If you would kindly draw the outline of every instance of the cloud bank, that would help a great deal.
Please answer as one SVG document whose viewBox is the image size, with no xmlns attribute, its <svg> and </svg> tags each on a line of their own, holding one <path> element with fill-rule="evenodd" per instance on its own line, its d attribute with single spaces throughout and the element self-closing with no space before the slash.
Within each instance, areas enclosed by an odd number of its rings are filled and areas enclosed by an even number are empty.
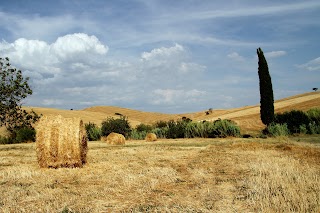
<svg viewBox="0 0 320 213">
<path fill-rule="evenodd" d="M 131 62 L 108 59 L 108 46 L 100 41 L 96 36 L 78 33 L 58 37 L 55 42 L 49 44 L 44 41 L 21 38 L 11 43 L 4 41 L 0 43 L 0 53 L 8 56 L 13 64 L 23 70 L 25 74 L 31 78 L 31 84 L 34 89 L 34 94 L 31 98 L 32 102 L 39 106 L 56 107 L 68 106 L 72 108 L 82 108 L 94 105 L 122 105 L 126 103 L 131 103 L 141 107 L 145 104 L 162 107 L 169 105 L 179 105 L 204 98 L 205 91 L 193 89 L 191 82 L 201 78 L 206 67 L 192 61 L 187 50 L 181 45 L 177 43 L 168 47 L 161 47 L 142 52 L 140 56 Z"/>
</svg>

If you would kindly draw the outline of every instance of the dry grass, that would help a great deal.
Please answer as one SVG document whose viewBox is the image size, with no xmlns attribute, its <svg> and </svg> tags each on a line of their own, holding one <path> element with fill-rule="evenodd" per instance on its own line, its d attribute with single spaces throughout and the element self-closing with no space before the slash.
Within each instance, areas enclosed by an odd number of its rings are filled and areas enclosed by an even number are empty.
<svg viewBox="0 0 320 213">
<path fill-rule="evenodd" d="M 161 140 L 157 142 L 147 143 L 143 141 L 129 141 L 123 146 L 111 146 L 102 142 L 89 142 L 88 163 L 82 168 L 68 169 L 64 168 L 56 169 L 40 169 L 37 163 L 34 143 L 28 144 L 0 145 L 0 212 L 61 212 L 66 209 L 76 212 L 222 212 L 320 212 L 320 144 L 303 143 L 303 138 L 299 143 L 287 138 L 275 139 L 203 139 Z"/>
<path fill-rule="evenodd" d="M 87 140 L 86 133 L 83 122 L 78 118 L 64 118 L 60 116 L 43 116 L 37 124 L 36 130 L 37 132 L 36 139 L 36 143 L 37 157 L 40 167 L 45 168 L 74 167 L 82 167 L 85 162 L 86 164 L 87 144 Z"/>
</svg>

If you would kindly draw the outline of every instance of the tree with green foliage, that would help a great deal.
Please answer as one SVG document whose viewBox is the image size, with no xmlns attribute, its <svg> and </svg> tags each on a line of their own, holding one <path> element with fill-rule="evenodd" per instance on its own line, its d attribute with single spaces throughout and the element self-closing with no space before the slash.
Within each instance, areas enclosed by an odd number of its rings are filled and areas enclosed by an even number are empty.
<svg viewBox="0 0 320 213">
<path fill-rule="evenodd" d="M 258 61 L 258 73 L 259 77 L 260 95 L 260 115 L 262 122 L 266 125 L 268 125 L 272 123 L 274 119 L 274 101 L 273 90 L 272 86 L 271 77 L 269 73 L 268 65 L 261 48 L 257 48 Z"/>
<path fill-rule="evenodd" d="M 28 112 L 22 109 L 22 100 L 26 98 L 27 96 L 32 94 L 32 90 L 28 83 L 29 77 L 23 78 L 22 71 L 15 68 L 11 65 L 8 58 L 0 58 L 0 126 L 5 126 L 10 133 L 11 137 L 15 138 L 16 133 L 19 129 L 26 128 L 32 128 L 32 124 L 36 122 L 40 117 L 35 111 Z"/>
<path fill-rule="evenodd" d="M 121 134 L 128 138 L 132 129 L 127 118 L 128 117 L 122 116 L 119 118 L 115 119 L 112 117 L 107 118 L 107 120 L 103 121 L 101 125 L 101 135 L 103 136 L 107 136 L 112 132 Z"/>
</svg>

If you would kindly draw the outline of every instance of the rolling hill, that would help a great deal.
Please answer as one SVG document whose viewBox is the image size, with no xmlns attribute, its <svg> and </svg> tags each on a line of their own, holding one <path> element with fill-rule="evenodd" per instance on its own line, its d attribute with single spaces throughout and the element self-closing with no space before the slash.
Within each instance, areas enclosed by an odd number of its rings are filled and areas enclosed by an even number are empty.
<svg viewBox="0 0 320 213">
<path fill-rule="evenodd" d="M 260 119 L 260 108 L 258 104 L 254 106 L 249 106 L 231 109 L 221 109 L 213 110 L 208 116 L 205 111 L 191 113 L 175 114 L 168 114 L 152 112 L 146 112 L 130 109 L 112 106 L 95 106 L 80 110 L 66 110 L 49 108 L 35 107 L 24 107 L 27 111 L 32 109 L 37 113 L 45 115 L 56 115 L 60 114 L 64 117 L 80 117 L 85 123 L 92 122 L 100 125 L 102 121 L 109 117 L 118 118 L 120 114 L 127 116 L 130 123 L 133 127 L 141 123 L 151 124 L 159 120 L 181 119 L 183 116 L 191 119 L 194 121 L 204 121 L 202 120 L 213 121 L 219 119 L 230 119 L 236 122 L 241 128 L 243 132 L 255 132 L 261 130 L 264 126 Z M 310 92 L 289 97 L 275 101 L 275 112 L 282 112 L 294 109 L 299 110 L 307 110 L 311 108 L 320 108 L 320 92 Z M 1 130 L 0 133 L 4 133 Z"/>
</svg>

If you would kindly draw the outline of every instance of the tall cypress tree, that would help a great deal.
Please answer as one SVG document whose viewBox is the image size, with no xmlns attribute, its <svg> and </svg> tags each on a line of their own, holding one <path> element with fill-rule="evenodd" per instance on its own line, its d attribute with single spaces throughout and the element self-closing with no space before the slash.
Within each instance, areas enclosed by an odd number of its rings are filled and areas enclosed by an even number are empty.
<svg viewBox="0 0 320 213">
<path fill-rule="evenodd" d="M 259 58 L 258 65 L 259 84 L 260 88 L 260 116 L 262 121 L 265 125 L 269 125 L 274 119 L 274 100 L 272 84 L 267 62 L 261 49 L 262 48 L 258 48 L 257 50 L 258 60 Z"/>
</svg>

